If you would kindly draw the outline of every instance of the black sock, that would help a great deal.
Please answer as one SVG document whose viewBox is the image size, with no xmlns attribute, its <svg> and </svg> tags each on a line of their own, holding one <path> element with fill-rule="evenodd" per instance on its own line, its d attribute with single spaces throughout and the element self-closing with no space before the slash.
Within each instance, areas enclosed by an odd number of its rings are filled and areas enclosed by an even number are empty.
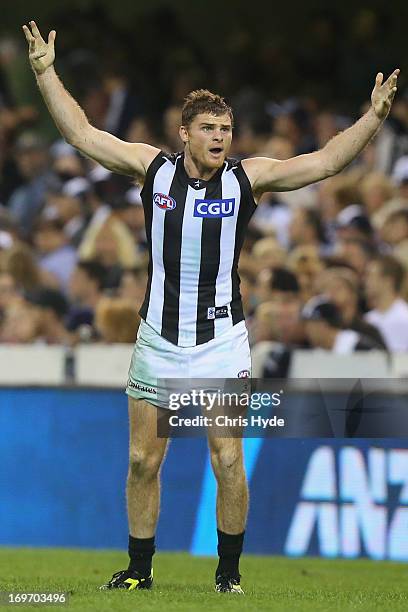
<svg viewBox="0 0 408 612">
<path fill-rule="evenodd" d="M 216 572 L 216 576 L 222 573 L 227 573 L 234 577 L 238 577 L 239 573 L 239 561 L 242 550 L 245 531 L 240 534 L 233 535 L 225 533 L 217 529 L 218 543 L 218 547 L 217 547 L 219 558 L 219 563 Z"/>
<path fill-rule="evenodd" d="M 155 536 L 148 538 L 135 538 L 129 535 L 129 542 L 128 551 L 130 559 L 129 569 L 137 571 L 146 576 L 150 575 L 152 564 L 152 557 L 155 551 Z"/>
</svg>

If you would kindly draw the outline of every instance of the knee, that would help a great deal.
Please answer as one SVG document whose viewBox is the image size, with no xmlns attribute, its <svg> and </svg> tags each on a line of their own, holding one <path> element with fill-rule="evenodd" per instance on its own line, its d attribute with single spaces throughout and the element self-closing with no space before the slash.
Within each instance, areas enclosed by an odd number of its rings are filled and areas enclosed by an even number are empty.
<svg viewBox="0 0 408 612">
<path fill-rule="evenodd" d="M 222 448 L 212 450 L 211 455 L 211 459 L 214 473 L 217 478 L 226 479 L 230 477 L 236 478 L 237 474 L 242 470 L 243 472 L 243 463 L 242 450 L 235 448 L 224 449 Z"/>
<path fill-rule="evenodd" d="M 154 479 L 157 475 L 159 471 L 161 463 L 161 457 L 153 453 L 142 450 L 131 450 L 129 457 L 129 470 L 128 475 L 129 479 Z"/>
</svg>

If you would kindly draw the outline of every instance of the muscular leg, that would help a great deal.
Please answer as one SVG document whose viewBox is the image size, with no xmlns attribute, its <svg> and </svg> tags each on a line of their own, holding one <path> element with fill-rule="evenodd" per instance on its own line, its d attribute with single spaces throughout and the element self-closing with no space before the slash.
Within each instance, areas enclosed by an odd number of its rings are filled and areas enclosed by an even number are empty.
<svg viewBox="0 0 408 612">
<path fill-rule="evenodd" d="M 222 438 L 209 435 L 209 445 L 212 465 L 217 482 L 217 501 L 216 508 L 218 529 L 229 534 L 241 534 L 245 529 L 248 507 L 248 490 L 243 459 L 242 438 Z"/>
<path fill-rule="evenodd" d="M 142 400 L 135 400 L 129 396 L 129 466 L 126 491 L 129 527 L 130 535 L 136 538 L 150 538 L 154 536 L 159 513 L 160 495 L 160 470 L 165 454 L 169 438 L 157 438 L 157 418 L 166 412 Z"/>
<path fill-rule="evenodd" d="M 227 583 L 223 582 L 221 577 L 226 575 L 235 579 L 239 584 L 239 562 L 242 551 L 248 507 L 248 490 L 243 460 L 242 437 L 220 438 L 209 435 L 209 443 L 212 465 L 217 481 L 217 529 L 219 562 L 215 572 L 217 589 L 221 590 L 225 589 L 229 591 L 232 587 L 228 577 Z"/>
</svg>

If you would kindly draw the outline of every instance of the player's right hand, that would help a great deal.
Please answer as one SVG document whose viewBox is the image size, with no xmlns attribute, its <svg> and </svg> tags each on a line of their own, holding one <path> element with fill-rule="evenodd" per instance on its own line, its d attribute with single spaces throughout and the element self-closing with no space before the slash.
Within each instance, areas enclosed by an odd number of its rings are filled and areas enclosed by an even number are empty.
<svg viewBox="0 0 408 612">
<path fill-rule="evenodd" d="M 52 30 L 48 36 L 48 42 L 44 41 L 38 28 L 34 21 L 30 21 L 29 24 L 32 30 L 26 25 L 22 26 L 27 41 L 29 45 L 29 59 L 34 72 L 39 75 L 43 73 L 53 64 L 55 57 L 55 53 L 54 44 L 56 36 L 56 31 Z"/>
</svg>

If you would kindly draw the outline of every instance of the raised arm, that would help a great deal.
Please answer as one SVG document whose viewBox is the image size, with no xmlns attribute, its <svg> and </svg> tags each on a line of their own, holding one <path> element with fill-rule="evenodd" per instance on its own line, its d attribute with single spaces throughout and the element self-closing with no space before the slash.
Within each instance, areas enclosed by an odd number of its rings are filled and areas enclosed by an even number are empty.
<svg viewBox="0 0 408 612">
<path fill-rule="evenodd" d="M 389 113 L 396 90 L 397 78 L 400 71 L 396 69 L 383 85 L 383 73 L 377 75 L 375 84 L 371 97 L 372 104 L 367 113 L 348 129 L 332 138 L 322 150 L 281 161 L 267 158 L 254 158 L 243 160 L 242 164 L 250 180 L 254 194 L 258 197 L 267 191 L 287 191 L 296 189 L 334 175 L 344 169 L 365 147 L 379 129 Z"/>
<path fill-rule="evenodd" d="M 89 122 L 84 112 L 64 87 L 54 69 L 55 50 L 54 46 L 56 35 L 55 29 L 49 33 L 47 43 L 43 39 L 35 22 L 31 20 L 30 27 L 24 25 L 23 30 L 29 46 L 29 59 L 42 95 L 58 129 L 66 141 L 78 149 L 87 156 L 95 160 L 110 170 L 142 180 L 150 163 L 160 150 L 148 144 L 125 142 L 108 133 L 93 127 Z"/>
</svg>

